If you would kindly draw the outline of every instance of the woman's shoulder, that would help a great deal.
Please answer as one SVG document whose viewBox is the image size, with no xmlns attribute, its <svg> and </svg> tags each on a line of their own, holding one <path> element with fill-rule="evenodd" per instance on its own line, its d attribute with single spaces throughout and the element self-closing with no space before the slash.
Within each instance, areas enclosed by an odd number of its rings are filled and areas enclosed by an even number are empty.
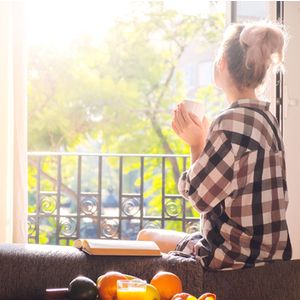
<svg viewBox="0 0 300 300">
<path fill-rule="evenodd" d="M 218 115 L 212 123 L 210 132 L 223 132 L 226 137 L 233 141 L 233 140 L 239 144 L 243 140 L 252 145 L 253 150 L 257 148 L 272 149 L 283 148 L 283 144 L 281 140 L 281 136 L 275 118 L 267 111 L 262 114 L 254 110 L 242 107 L 232 107 L 225 110 Z"/>
<path fill-rule="evenodd" d="M 225 131 L 244 132 L 245 118 L 245 112 L 243 108 L 241 107 L 237 107 L 239 108 L 228 108 L 226 109 L 216 116 L 211 125 L 211 130 L 214 131 Z"/>
</svg>

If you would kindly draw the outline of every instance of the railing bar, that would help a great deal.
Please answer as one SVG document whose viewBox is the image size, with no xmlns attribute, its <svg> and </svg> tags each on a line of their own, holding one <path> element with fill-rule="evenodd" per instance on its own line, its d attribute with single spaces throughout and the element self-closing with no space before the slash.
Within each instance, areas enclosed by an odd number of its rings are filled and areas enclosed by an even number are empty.
<svg viewBox="0 0 300 300">
<path fill-rule="evenodd" d="M 140 216 L 134 217 L 125 216 L 121 216 L 121 219 L 124 220 L 140 220 Z M 81 219 L 87 217 L 93 220 L 97 221 L 98 217 L 96 216 L 82 215 L 77 217 Z M 145 217 L 144 215 L 143 220 L 152 220 L 161 221 L 162 219 L 158 217 Z M 60 214 L 59 217 L 73 218 L 78 216 L 76 214 L 72 215 L 66 214 Z M 117 219 L 120 217 L 116 216 L 106 216 L 102 215 L 101 218 L 110 219 Z M 165 220 L 182 220 L 182 218 L 180 217 L 166 217 Z M 197 217 L 188 217 L 190 218 L 186 218 L 186 220 L 191 221 L 196 221 L 200 219 Z M 57 217 L 57 214 L 46 215 L 45 213 L 45 215 L 41 215 L 42 218 L 49 217 Z M 34 216 L 34 214 L 29 214 L 29 216 Z"/>
<path fill-rule="evenodd" d="M 80 236 L 80 219 L 81 209 L 80 205 L 81 199 L 81 181 L 82 163 L 82 156 L 80 155 L 78 156 L 77 175 L 77 207 L 76 226 L 76 232 L 77 236 L 75 237 L 79 238 Z"/>
<path fill-rule="evenodd" d="M 155 220 L 159 221 L 162 219 L 155 217 L 144 217 L 144 220 Z M 187 220 L 192 221 L 197 221 L 200 219 L 197 217 L 188 217 Z M 175 220 L 173 219 L 181 220 L 181 217 L 177 218 L 176 217 L 172 218 L 171 219 L 170 217 L 166 219 L 170 220 Z"/>
<path fill-rule="evenodd" d="M 97 235 L 99 239 L 101 236 L 101 225 L 102 207 L 102 156 L 99 156 L 98 159 L 98 207 L 97 214 L 98 218 Z"/>
<path fill-rule="evenodd" d="M 183 197 L 179 194 L 165 194 L 165 198 L 171 199 Z"/>
<path fill-rule="evenodd" d="M 98 191 L 96 192 L 81 192 L 81 196 L 93 196 L 97 197 L 98 195 Z"/>
<path fill-rule="evenodd" d="M 162 227 L 164 230 L 165 226 L 165 166 L 166 158 L 164 157 L 162 157 L 162 221 Z"/>
<path fill-rule="evenodd" d="M 40 191 L 40 195 L 47 196 L 52 196 L 57 195 L 57 192 Z M 127 193 L 122 196 L 126 198 L 136 197 L 140 197 L 141 195 L 142 194 L 132 193 Z M 93 192 L 83 192 L 82 191 L 81 196 L 96 196 L 96 197 L 100 194 Z M 174 195 L 166 195 L 166 197 L 176 197 L 175 193 Z M 181 195 L 177 195 L 177 197 L 179 196 Z"/>
<path fill-rule="evenodd" d="M 161 157 L 165 158 L 180 157 L 188 157 L 188 155 L 186 154 L 131 154 L 103 153 L 88 153 L 80 152 L 82 153 L 70 152 L 38 152 L 30 151 L 26 153 L 29 155 L 27 156 L 54 156 L 58 155 L 69 156 L 97 156 L 97 158 L 100 154 L 102 157 L 150 157 L 148 158 L 154 157 L 161 158 Z"/>
<path fill-rule="evenodd" d="M 121 222 L 122 214 L 122 200 L 123 194 L 122 196 L 123 180 L 123 156 L 120 156 L 119 159 L 119 239 L 122 239 L 122 226 Z"/>
<path fill-rule="evenodd" d="M 39 244 L 40 224 L 40 217 L 41 201 L 40 194 L 41 176 L 41 157 L 38 158 L 37 173 L 37 199 L 36 208 L 37 212 L 36 219 L 36 235 L 35 240 L 37 244 Z"/>
<path fill-rule="evenodd" d="M 51 195 L 57 195 L 57 191 L 40 191 L 40 195 L 46 195 L 44 196 Z"/>
<path fill-rule="evenodd" d="M 141 194 L 135 193 L 127 193 L 122 195 L 123 197 L 123 198 L 140 197 L 141 197 Z M 81 196 L 95 196 L 97 197 L 99 195 L 97 191 L 97 193 L 90 192 L 92 193 L 83 192 L 82 191 Z M 177 194 L 166 194 L 165 197 L 168 198 L 177 198 L 182 196 L 178 194 Z M 42 192 L 44 191 L 40 192 L 40 195 L 57 195 L 57 192 Z"/>
<path fill-rule="evenodd" d="M 141 197 L 141 194 L 139 193 L 124 193 L 122 194 L 123 198 L 128 198 L 137 197 Z"/>
<path fill-rule="evenodd" d="M 59 244 L 59 240 L 60 224 L 60 215 L 61 189 L 61 160 L 62 156 L 57 156 L 57 195 L 56 199 L 57 203 L 57 208 L 56 227 L 56 243 Z"/>
<path fill-rule="evenodd" d="M 143 155 L 140 159 L 140 230 L 142 229 L 144 224 L 143 225 L 144 209 L 144 159 Z"/>
<path fill-rule="evenodd" d="M 167 159 L 171 157 L 177 157 L 180 163 L 180 157 L 182 157 L 183 169 L 185 169 L 189 158 L 189 155 L 172 155 L 118 154 L 108 154 L 90 153 L 86 154 L 82 153 L 52 153 L 57 162 L 57 176 L 56 191 L 42 191 L 42 174 L 43 159 L 49 159 L 44 155 L 49 155 L 49 152 L 37 153 L 28 152 L 28 155 L 36 154 L 37 168 L 37 172 L 36 177 L 37 181 L 36 194 L 36 213 L 27 215 L 35 219 L 35 231 L 36 235 L 32 235 L 30 238 L 35 240 L 36 244 L 40 242 L 40 225 L 44 219 L 51 217 L 55 219 L 57 224 L 55 237 L 57 244 L 63 238 L 60 235 L 60 223 L 62 218 L 69 218 L 76 219 L 76 232 L 70 240 L 80 237 L 80 225 L 83 217 L 89 217 L 98 223 L 97 230 L 97 236 L 101 239 L 101 222 L 103 218 L 118 221 L 119 233 L 116 237 L 122 239 L 123 234 L 122 229 L 124 220 L 132 221 L 142 229 L 146 221 L 155 221 L 161 223 L 161 228 L 165 228 L 167 221 L 182 221 L 182 230 L 186 232 L 188 222 L 195 222 L 199 220 L 199 217 L 193 217 L 187 218 L 188 208 L 186 203 L 179 194 L 166 194 Z M 161 166 L 162 167 L 161 174 L 161 197 L 162 209 L 161 216 L 145 216 L 146 211 L 144 207 L 145 203 L 144 195 L 145 181 L 145 158 L 152 158 L 158 157 L 162 159 Z M 112 215 L 106 216 L 102 206 L 103 197 L 102 188 L 102 179 L 103 157 L 116 157 L 119 161 L 119 212 L 115 207 L 116 215 Z M 68 156 L 77 155 L 77 193 L 76 197 L 77 205 L 77 213 L 69 213 L 68 208 L 63 208 L 61 203 L 63 187 L 62 178 L 62 163 L 64 155 Z M 127 157 L 136 157 L 140 159 L 140 191 L 137 193 L 123 193 L 123 177 L 124 159 Z M 98 160 L 98 190 L 93 192 L 82 192 L 82 165 L 84 156 L 97 156 Z M 93 215 L 82 215 L 80 205 L 82 197 L 87 195 L 97 197 L 97 212 Z M 140 212 L 134 216 L 128 216 L 123 213 L 122 208 L 123 199 L 135 197 L 139 200 Z M 182 215 L 175 217 L 170 217 L 166 212 L 167 199 L 177 199 L 182 198 Z M 56 202 L 57 202 L 55 214 L 47 214 L 42 211 L 42 199 L 47 196 L 56 196 Z M 68 241 L 66 237 L 63 237 L 64 240 Z"/>
</svg>

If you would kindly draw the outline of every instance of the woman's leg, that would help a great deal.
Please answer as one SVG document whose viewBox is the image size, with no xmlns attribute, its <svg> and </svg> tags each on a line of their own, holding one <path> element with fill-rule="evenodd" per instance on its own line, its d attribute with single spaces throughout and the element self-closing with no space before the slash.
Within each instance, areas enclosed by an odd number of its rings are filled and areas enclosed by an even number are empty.
<svg viewBox="0 0 300 300">
<path fill-rule="evenodd" d="M 142 240 L 147 241 L 151 240 L 156 242 L 156 243 L 159 247 L 161 251 L 162 252 L 167 253 L 174 250 L 179 242 L 180 241 L 184 238 L 187 234 L 183 232 L 179 232 L 171 230 L 157 229 L 143 229 L 138 233 L 137 240 Z"/>
</svg>

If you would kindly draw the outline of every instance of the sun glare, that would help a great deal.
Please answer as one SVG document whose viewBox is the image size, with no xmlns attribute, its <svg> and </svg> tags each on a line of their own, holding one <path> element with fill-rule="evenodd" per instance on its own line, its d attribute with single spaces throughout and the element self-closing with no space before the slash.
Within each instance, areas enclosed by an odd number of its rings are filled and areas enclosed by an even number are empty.
<svg viewBox="0 0 300 300">
<path fill-rule="evenodd" d="M 109 28 L 113 23 L 115 18 L 121 16 L 126 16 L 132 10 L 149 2 L 148 0 L 59 0 L 28 0 L 28 39 L 29 45 L 42 44 L 56 44 L 62 47 L 66 45 L 75 37 L 81 34 L 86 34 L 91 35 L 96 39 L 101 40 Z M 156 2 L 162 2 L 165 8 L 174 9 L 189 14 L 206 14 L 209 10 L 210 1 L 188 0 L 160 0 Z M 221 1 L 215 3 L 221 4 Z"/>
<path fill-rule="evenodd" d="M 125 0 L 121 1 L 116 0 L 104 1 L 82 1 L 70 1 L 66 0 L 56 1 L 40 0 L 42 1 L 28 1 L 28 39 L 29 45 L 54 43 L 62 45 L 66 45 L 71 39 L 80 34 L 86 33 L 95 37 L 101 39 L 112 24 L 114 19 L 118 16 L 128 14 L 128 3 L 130 2 Z"/>
</svg>

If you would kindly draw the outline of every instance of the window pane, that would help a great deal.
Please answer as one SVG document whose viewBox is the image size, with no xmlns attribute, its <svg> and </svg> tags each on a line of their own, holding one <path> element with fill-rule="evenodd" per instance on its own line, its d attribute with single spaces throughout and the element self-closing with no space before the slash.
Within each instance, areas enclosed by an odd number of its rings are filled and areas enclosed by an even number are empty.
<svg viewBox="0 0 300 300">
<path fill-rule="evenodd" d="M 135 238 L 137 231 L 145 227 L 161 227 L 192 231 L 198 223 L 199 214 L 177 194 L 177 183 L 180 173 L 189 166 L 188 146 L 175 135 L 171 127 L 173 106 L 187 98 L 205 103 L 206 114 L 210 120 L 227 106 L 222 93 L 214 87 L 212 80 L 213 61 L 225 27 L 225 2 L 192 0 L 138 1 L 127 0 L 95 1 L 50 1 L 28 2 L 29 24 L 28 91 L 29 151 L 46 151 L 47 153 L 30 153 L 29 191 L 30 241 L 45 243 L 70 244 L 77 237 L 120 238 Z"/>
<path fill-rule="evenodd" d="M 255 21 L 269 18 L 270 11 L 269 6 L 270 8 L 270 2 L 268 1 L 236 1 L 234 5 L 237 7 L 235 7 L 236 13 L 236 22 Z"/>
</svg>

